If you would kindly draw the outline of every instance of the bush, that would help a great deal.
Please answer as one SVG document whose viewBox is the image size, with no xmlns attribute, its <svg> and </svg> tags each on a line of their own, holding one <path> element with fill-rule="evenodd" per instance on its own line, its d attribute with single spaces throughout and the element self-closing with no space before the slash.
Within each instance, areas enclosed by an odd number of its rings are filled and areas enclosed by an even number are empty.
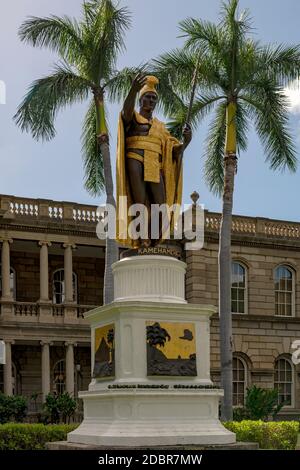
<svg viewBox="0 0 300 470">
<path fill-rule="evenodd" d="M 68 392 L 64 392 L 63 394 L 59 395 L 54 395 L 50 393 L 46 397 L 45 402 L 43 406 L 43 412 L 41 418 L 44 424 L 53 423 L 51 424 L 56 424 L 60 422 L 69 423 L 72 416 L 74 416 L 77 406 L 76 400 L 72 398 Z"/>
<path fill-rule="evenodd" d="M 291 450 L 295 449 L 299 428 L 299 422 L 294 421 L 278 422 L 265 422 L 261 420 L 256 421 L 244 420 L 246 421 L 236 422 L 235 421 L 223 423 L 226 428 L 236 434 L 237 441 L 246 442 L 258 442 L 260 449 L 270 449 Z"/>
<path fill-rule="evenodd" d="M 237 407 L 233 408 L 233 421 L 238 421 L 238 422 L 249 419 L 249 414 L 245 407 Z"/>
<path fill-rule="evenodd" d="M 267 420 L 271 414 L 273 420 L 285 403 L 278 404 L 278 390 L 273 389 L 265 389 L 258 387 L 254 386 L 247 389 L 247 393 L 245 407 L 248 412 L 249 410 L 249 419 L 258 420 Z"/>
<path fill-rule="evenodd" d="M 265 389 L 258 387 L 254 386 L 247 389 L 247 393 L 245 402 L 245 406 L 234 409 L 233 415 L 234 421 L 239 421 L 248 419 L 251 420 L 262 420 L 267 421 L 271 415 L 273 420 L 284 405 L 284 403 L 278 404 L 278 391 L 273 389 Z"/>
<path fill-rule="evenodd" d="M 27 407 L 27 402 L 25 397 L 21 396 L 7 396 L 0 392 L 0 423 L 2 424 L 11 421 L 22 422 L 26 415 Z"/>
<path fill-rule="evenodd" d="M 0 450 L 44 450 L 46 442 L 66 440 L 67 434 L 75 429 L 79 425 L 54 425 L 32 424 L 23 424 L 10 423 L 6 424 L 0 425 Z"/>
</svg>

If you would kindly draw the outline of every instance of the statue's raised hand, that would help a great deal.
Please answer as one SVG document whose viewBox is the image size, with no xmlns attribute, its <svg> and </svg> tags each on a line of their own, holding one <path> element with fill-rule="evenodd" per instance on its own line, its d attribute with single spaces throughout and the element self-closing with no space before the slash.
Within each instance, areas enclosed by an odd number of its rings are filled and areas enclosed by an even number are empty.
<svg viewBox="0 0 300 470">
<path fill-rule="evenodd" d="M 136 93 L 138 93 L 143 87 L 146 84 L 147 80 L 147 76 L 140 72 L 139 72 L 134 79 L 132 83 L 131 89 Z"/>
</svg>

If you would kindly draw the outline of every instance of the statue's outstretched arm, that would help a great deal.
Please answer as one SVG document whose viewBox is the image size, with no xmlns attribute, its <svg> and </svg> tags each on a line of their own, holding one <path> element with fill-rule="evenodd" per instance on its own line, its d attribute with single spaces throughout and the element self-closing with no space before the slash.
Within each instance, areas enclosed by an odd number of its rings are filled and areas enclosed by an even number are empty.
<svg viewBox="0 0 300 470">
<path fill-rule="evenodd" d="M 134 109 L 135 105 L 136 97 L 138 93 L 146 83 L 147 79 L 147 78 L 144 74 L 138 73 L 134 79 L 132 83 L 131 88 L 127 97 L 124 102 L 122 113 L 122 116 L 125 124 L 129 124 L 132 120 L 133 118 Z"/>
</svg>

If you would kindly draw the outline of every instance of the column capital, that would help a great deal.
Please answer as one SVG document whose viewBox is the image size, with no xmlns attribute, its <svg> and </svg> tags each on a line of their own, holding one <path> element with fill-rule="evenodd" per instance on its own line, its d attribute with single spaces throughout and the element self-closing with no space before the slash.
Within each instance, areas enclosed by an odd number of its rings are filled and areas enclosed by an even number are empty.
<svg viewBox="0 0 300 470">
<path fill-rule="evenodd" d="M 7 242 L 10 244 L 14 243 L 13 242 L 13 239 L 12 239 L 8 237 L 0 237 L 0 243 Z"/>
<path fill-rule="evenodd" d="M 53 342 L 46 339 L 47 340 L 42 340 L 40 341 L 40 345 L 42 346 L 46 345 L 53 346 L 54 343 Z"/>
<path fill-rule="evenodd" d="M 38 244 L 39 246 L 43 246 L 45 245 L 49 247 L 53 246 L 51 245 L 53 244 L 49 241 L 44 240 L 40 240 L 39 242 L 38 240 Z"/>
<path fill-rule="evenodd" d="M 72 243 L 64 243 L 63 245 L 63 249 L 64 247 L 65 249 L 71 247 L 73 250 L 77 248 L 76 244 Z"/>
<path fill-rule="evenodd" d="M 7 344 L 11 344 L 11 345 L 15 344 L 15 339 L 9 338 L 3 338 L 4 343 Z"/>
<path fill-rule="evenodd" d="M 77 347 L 77 342 L 75 341 L 65 341 L 64 344 L 66 347 L 70 346 Z"/>
</svg>

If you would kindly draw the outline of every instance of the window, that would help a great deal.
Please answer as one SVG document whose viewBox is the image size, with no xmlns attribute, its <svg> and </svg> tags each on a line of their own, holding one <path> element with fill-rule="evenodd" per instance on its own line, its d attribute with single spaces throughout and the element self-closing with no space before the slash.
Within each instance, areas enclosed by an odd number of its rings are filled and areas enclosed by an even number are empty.
<svg viewBox="0 0 300 470">
<path fill-rule="evenodd" d="M 247 384 L 246 383 L 246 364 L 241 358 L 237 357 L 233 357 L 233 406 L 243 406 L 245 399 L 245 393 Z"/>
<path fill-rule="evenodd" d="M 293 316 L 294 296 L 294 286 L 293 271 L 289 268 L 285 266 L 279 266 L 275 271 L 275 315 L 284 316 Z"/>
<path fill-rule="evenodd" d="M 60 395 L 65 392 L 65 360 L 60 360 L 55 364 L 53 372 L 54 379 L 53 382 L 53 386 L 54 392 L 58 395 Z"/>
<path fill-rule="evenodd" d="M 237 262 L 232 262 L 232 268 L 231 291 L 231 313 L 237 313 L 242 314 L 246 313 L 247 302 L 246 281 L 246 269 L 241 263 Z"/>
<path fill-rule="evenodd" d="M 293 371 L 292 366 L 289 360 L 285 358 L 278 358 L 275 363 L 275 372 L 274 387 L 278 390 L 279 394 L 278 398 L 279 404 L 283 403 L 287 406 L 292 406 L 293 392 L 292 394 L 293 384 Z"/>
<path fill-rule="evenodd" d="M 15 301 L 16 297 L 16 275 L 15 271 L 11 266 L 10 271 L 10 289 L 12 297 Z M 2 295 L 2 279 L 1 262 L 0 265 L 0 298 Z"/>
<path fill-rule="evenodd" d="M 64 274 L 64 269 L 58 269 L 60 270 L 55 271 L 53 275 L 53 303 L 56 304 L 60 304 L 64 303 L 65 299 L 65 295 Z M 77 303 L 77 275 L 73 272 L 72 276 L 73 288 L 73 301 Z"/>
<path fill-rule="evenodd" d="M 4 368 L 3 364 L 0 364 L 0 392 L 4 393 Z"/>
</svg>

